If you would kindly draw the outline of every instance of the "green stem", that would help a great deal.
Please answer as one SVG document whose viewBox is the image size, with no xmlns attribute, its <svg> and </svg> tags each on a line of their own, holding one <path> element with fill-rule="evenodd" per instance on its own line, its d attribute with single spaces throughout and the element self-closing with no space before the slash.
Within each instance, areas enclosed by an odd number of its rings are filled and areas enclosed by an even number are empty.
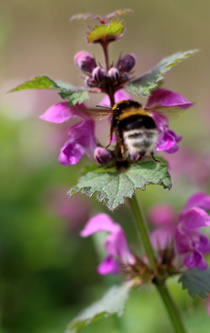
<svg viewBox="0 0 210 333">
<path fill-rule="evenodd" d="M 106 70 L 108 73 L 109 67 L 109 57 L 108 48 L 108 44 L 105 42 L 101 44 L 103 49 L 105 60 Z"/>
<path fill-rule="evenodd" d="M 149 263 L 154 272 L 155 270 L 156 262 L 155 253 L 150 240 L 146 220 L 138 204 L 137 198 L 135 194 L 130 200 L 129 198 L 130 205 L 135 218 L 138 230 L 140 234 Z M 167 311 L 173 327 L 175 333 L 187 333 L 184 327 L 180 316 L 175 304 L 172 299 L 166 286 L 164 281 L 162 281 L 156 277 L 154 283 L 158 291 Z"/>
<path fill-rule="evenodd" d="M 153 270 L 155 267 L 155 254 L 150 241 L 149 235 L 145 218 L 138 204 L 137 199 L 135 193 L 133 196 L 130 200 L 130 205 L 132 210 L 135 217 L 136 222 L 138 230 L 140 234 L 141 239 L 144 245 L 145 251 L 151 267 Z"/>
<path fill-rule="evenodd" d="M 155 285 L 161 297 L 167 311 L 172 324 L 174 329 L 174 332 L 179 333 L 186 333 L 186 331 L 179 313 L 177 308 L 165 284 L 161 284 L 160 282 L 157 282 Z"/>
</svg>

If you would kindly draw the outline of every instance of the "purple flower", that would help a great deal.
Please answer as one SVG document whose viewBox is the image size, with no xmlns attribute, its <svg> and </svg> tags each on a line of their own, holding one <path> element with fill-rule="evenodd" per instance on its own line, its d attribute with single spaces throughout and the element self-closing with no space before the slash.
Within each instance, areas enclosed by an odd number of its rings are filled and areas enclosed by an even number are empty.
<svg viewBox="0 0 210 333">
<path fill-rule="evenodd" d="M 108 164 L 113 159 L 113 155 L 112 152 L 107 149 L 103 147 L 96 147 L 95 151 L 94 152 L 94 157 L 96 161 L 100 164 L 105 165 L 103 164 Z"/>
<path fill-rule="evenodd" d="M 44 114 L 39 117 L 44 120 L 55 123 L 62 123 L 67 121 L 73 118 L 77 118 L 82 120 L 69 128 L 68 135 L 68 139 L 60 151 L 59 158 L 58 158 L 60 163 L 66 165 L 73 165 L 78 163 L 86 152 L 89 157 L 92 156 L 96 147 L 95 128 L 95 124 L 93 120 L 84 112 L 86 108 L 84 104 L 78 104 L 72 107 L 71 108 L 67 102 L 56 104 L 47 109 Z"/>
<path fill-rule="evenodd" d="M 134 67 L 136 63 L 136 58 L 134 54 L 127 54 L 125 55 L 118 60 L 117 67 L 118 68 L 120 72 L 130 72 Z"/>
<path fill-rule="evenodd" d="M 181 258 L 183 258 L 184 265 L 190 269 L 196 267 L 199 269 L 207 269 L 208 265 L 204 258 L 204 254 L 210 253 L 210 241 L 207 236 L 201 233 L 199 229 L 202 227 L 210 226 L 210 217 L 206 212 L 206 210 L 210 210 L 210 196 L 204 193 L 196 193 L 189 198 L 184 208 L 177 217 L 170 206 L 162 205 L 156 206 L 152 208 L 149 214 L 150 219 L 157 228 L 151 233 L 151 238 L 153 245 L 156 249 L 165 249 L 175 240 L 176 253 Z"/>
<path fill-rule="evenodd" d="M 105 231 L 109 233 L 104 244 L 107 255 L 103 261 L 98 267 L 98 273 L 102 275 L 107 274 L 116 274 L 120 272 L 120 264 L 127 265 L 131 265 L 135 264 L 135 258 L 129 250 L 125 235 L 120 225 L 114 222 L 108 215 L 104 214 L 98 214 L 90 219 L 87 223 L 85 227 L 81 232 L 81 237 L 87 237 L 95 233 Z"/>
<path fill-rule="evenodd" d="M 152 243 L 155 249 L 159 250 L 161 249 L 165 249 L 170 246 L 173 240 L 175 232 L 176 224 L 176 215 L 172 207 L 168 205 L 164 204 L 160 204 L 152 207 L 149 212 L 149 220 L 153 223 L 156 228 L 155 229 L 150 235 Z"/>
<path fill-rule="evenodd" d="M 158 141 L 156 148 L 157 151 L 164 151 L 168 153 L 172 153 L 176 152 L 179 148 L 178 143 L 181 141 L 182 137 L 178 135 L 172 130 L 169 128 L 168 121 L 167 117 L 159 113 L 158 114 L 158 110 L 163 111 L 167 110 L 169 112 L 173 112 L 174 108 L 187 109 L 193 105 L 191 102 L 181 95 L 175 92 L 165 89 L 161 88 L 153 91 L 152 95 L 148 99 L 147 104 L 146 102 L 145 108 L 152 112 L 152 115 L 157 127 L 161 134 Z"/>
<path fill-rule="evenodd" d="M 199 269 L 207 269 L 208 265 L 205 260 L 203 255 L 210 252 L 210 242 L 207 236 L 202 234 L 199 229 L 202 227 L 210 226 L 210 217 L 205 211 L 210 209 L 210 196 L 203 193 L 197 193 L 190 197 L 181 213 L 180 213 L 176 229 L 175 236 L 177 251 L 180 255 L 184 255 L 184 264 L 189 268 L 197 267 Z"/>
<path fill-rule="evenodd" d="M 87 73 L 91 74 L 93 70 L 97 65 L 96 64 L 95 58 L 89 53 L 85 51 L 81 51 L 77 53 L 76 54 L 74 58 L 75 63 L 79 68 L 81 70 L 86 73 Z"/>
</svg>

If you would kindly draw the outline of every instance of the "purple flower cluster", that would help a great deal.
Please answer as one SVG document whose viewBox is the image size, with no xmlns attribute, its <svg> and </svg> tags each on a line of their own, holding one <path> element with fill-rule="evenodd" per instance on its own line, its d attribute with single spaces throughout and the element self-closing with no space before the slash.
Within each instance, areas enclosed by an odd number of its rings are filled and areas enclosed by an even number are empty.
<svg viewBox="0 0 210 333">
<path fill-rule="evenodd" d="M 184 208 L 177 217 L 173 210 L 170 206 L 162 205 L 153 207 L 150 212 L 150 219 L 156 227 L 156 230 L 151 235 L 151 239 L 154 247 L 160 250 L 168 247 L 175 241 L 175 245 L 176 253 L 183 262 L 186 267 L 190 269 L 196 267 L 202 270 L 208 268 L 208 265 L 203 255 L 210 253 L 210 240 L 206 235 L 200 232 L 200 228 L 210 226 L 210 217 L 206 211 L 210 210 L 210 196 L 203 193 L 196 193 L 189 198 Z"/>
<path fill-rule="evenodd" d="M 130 81 L 132 73 L 130 73 L 134 67 L 136 63 L 136 57 L 132 54 L 127 54 L 120 58 L 115 66 L 111 66 L 107 71 L 101 66 L 97 65 L 94 57 L 89 53 L 85 51 L 81 51 L 76 54 L 74 59 L 75 63 L 78 67 L 85 75 L 85 82 L 88 88 L 98 88 L 102 92 L 107 93 L 108 87 L 111 85 L 114 91 L 118 90 L 126 83 Z"/>
<path fill-rule="evenodd" d="M 183 264 L 190 269 L 196 267 L 201 270 L 207 269 L 208 265 L 203 255 L 210 253 L 210 241 L 207 236 L 200 232 L 200 228 L 210 226 L 210 216 L 205 212 L 210 209 L 210 196 L 203 193 L 196 193 L 189 198 L 184 208 L 177 217 L 173 209 L 167 205 L 162 205 L 154 206 L 150 211 L 150 219 L 155 226 L 155 231 L 152 232 L 150 237 L 153 245 L 156 250 L 163 250 L 175 245 L 175 259 Z M 81 237 L 86 237 L 99 232 L 109 232 L 104 245 L 107 256 L 98 267 L 98 273 L 102 275 L 107 274 L 116 274 L 120 272 L 123 267 L 136 267 L 140 261 L 130 250 L 128 246 L 125 234 L 120 225 L 116 223 L 106 214 L 99 214 L 89 219 L 81 233 Z"/>
<path fill-rule="evenodd" d="M 88 108 L 83 104 L 77 104 L 71 107 L 69 106 L 68 102 L 62 102 L 54 105 L 47 109 L 44 114 L 40 116 L 41 119 L 47 121 L 55 123 L 63 123 L 72 119 L 76 118 L 80 120 L 78 124 L 70 126 L 68 133 L 68 139 L 60 151 L 59 162 L 65 165 L 73 165 L 78 163 L 84 154 L 87 154 L 89 158 L 96 156 L 100 157 L 95 159 L 101 164 L 104 164 L 104 161 L 109 161 L 112 157 L 109 151 L 102 149 L 95 137 L 95 121 L 88 113 Z M 186 98 L 175 92 L 165 89 L 159 88 L 154 91 L 147 101 L 145 107 L 151 114 L 155 122 L 160 134 L 156 149 L 157 152 L 163 151 L 169 153 L 174 153 L 179 149 L 178 144 L 182 138 L 169 128 L 167 117 L 157 111 L 167 108 L 170 108 L 172 113 L 174 108 L 178 107 L 182 109 L 188 108 L 193 105 Z M 132 99 L 128 93 L 122 89 L 120 89 L 115 92 L 114 97 L 116 103 L 122 100 L 128 99 Z M 108 96 L 105 97 L 100 104 L 106 106 L 111 104 Z M 85 68 L 87 71 L 87 66 L 81 60 L 81 68 Z M 91 61 L 92 68 L 95 62 Z M 97 148 L 97 150 L 94 155 L 95 148 Z M 108 155 L 110 159 L 106 159 Z"/>
</svg>

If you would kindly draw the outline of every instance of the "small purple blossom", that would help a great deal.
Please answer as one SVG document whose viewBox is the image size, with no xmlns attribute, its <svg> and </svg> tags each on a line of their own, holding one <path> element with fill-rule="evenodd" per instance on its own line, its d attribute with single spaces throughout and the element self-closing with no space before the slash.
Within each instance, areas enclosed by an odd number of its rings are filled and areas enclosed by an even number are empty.
<svg viewBox="0 0 210 333">
<path fill-rule="evenodd" d="M 74 58 L 75 63 L 81 71 L 91 74 L 94 69 L 97 65 L 96 64 L 95 58 L 89 53 L 85 51 L 81 51 L 77 53 L 76 54 Z"/>
<path fill-rule="evenodd" d="M 116 82 L 117 84 L 120 78 L 120 73 L 118 69 L 114 67 L 111 67 L 108 72 L 108 76 L 114 84 Z"/>
<path fill-rule="evenodd" d="M 199 269 L 207 269 L 208 265 L 204 258 L 204 255 L 210 253 L 210 241 L 208 237 L 200 232 L 200 228 L 210 226 L 210 217 L 205 210 L 210 210 L 210 196 L 204 193 L 196 193 L 190 197 L 185 206 L 176 219 L 173 211 L 169 212 L 169 207 L 162 206 L 156 207 L 150 212 L 150 221 L 159 226 L 151 235 L 152 242 L 155 247 L 161 249 L 165 248 L 175 239 L 176 252 L 178 256 L 183 258 L 183 262 L 186 267 L 190 269 L 196 267 Z"/>
<path fill-rule="evenodd" d="M 176 222 L 176 215 L 172 207 L 168 205 L 164 204 L 160 204 L 152 207 L 149 212 L 149 220 L 154 224 L 155 228 L 155 229 L 151 234 L 151 240 L 154 247 L 154 248 L 158 250 L 163 249 L 169 247 L 173 240 L 174 232 L 175 234 Z"/>
<path fill-rule="evenodd" d="M 136 63 L 136 56 L 133 54 L 127 54 L 125 55 L 118 60 L 117 67 L 120 72 L 129 72 L 135 67 Z"/>
<path fill-rule="evenodd" d="M 104 214 L 98 214 L 89 220 L 84 228 L 81 232 L 81 237 L 87 237 L 95 233 L 105 231 L 109 233 L 107 237 L 104 245 L 107 255 L 103 261 L 98 267 L 98 273 L 102 275 L 107 274 L 116 274 L 120 272 L 120 264 L 127 265 L 135 265 L 135 258 L 131 252 L 130 252 L 124 232 L 119 224 L 115 223 L 108 215 Z"/>
<path fill-rule="evenodd" d="M 55 123 L 62 123 L 67 121 L 73 118 L 77 118 L 81 120 L 80 122 L 70 127 L 68 133 L 68 139 L 62 148 L 61 148 L 58 160 L 61 164 L 68 165 L 73 165 L 78 163 L 86 152 L 89 157 L 93 156 L 94 151 L 96 147 L 95 129 L 95 125 L 94 120 L 89 117 L 86 112 L 85 113 L 86 108 L 84 104 L 78 104 L 72 107 L 68 106 L 68 102 L 56 104 L 47 109 L 44 114 L 39 117 L 44 120 Z"/>
<path fill-rule="evenodd" d="M 112 155 L 111 151 L 110 151 L 107 149 L 103 147 L 96 147 L 95 151 L 94 152 L 94 157 L 96 161 L 100 164 L 105 165 L 103 164 L 108 164 L 113 159 L 113 155 Z"/>
<path fill-rule="evenodd" d="M 180 255 L 185 255 L 184 260 L 184 264 L 190 269 L 196 267 L 199 269 L 207 269 L 208 265 L 204 258 L 204 254 L 210 253 L 210 242 L 207 236 L 203 235 L 199 230 L 201 227 L 205 227 L 210 226 L 210 217 L 205 211 L 210 209 L 210 196 L 203 193 L 197 193 L 190 197 L 185 206 L 182 212 L 180 213 L 177 226 L 175 235 L 177 250 Z"/>
<path fill-rule="evenodd" d="M 168 153 L 175 153 L 179 148 L 178 143 L 181 141 L 182 137 L 178 135 L 174 131 L 170 129 L 168 124 L 168 120 L 166 116 L 158 112 L 158 110 L 163 111 L 167 109 L 169 112 L 173 112 L 174 108 L 187 109 L 193 105 L 191 102 L 181 95 L 177 93 L 163 88 L 155 89 L 152 94 L 148 99 L 147 104 L 146 102 L 145 108 L 151 111 L 153 118 L 160 133 L 160 136 L 156 148 L 157 151 L 164 151 Z"/>
</svg>

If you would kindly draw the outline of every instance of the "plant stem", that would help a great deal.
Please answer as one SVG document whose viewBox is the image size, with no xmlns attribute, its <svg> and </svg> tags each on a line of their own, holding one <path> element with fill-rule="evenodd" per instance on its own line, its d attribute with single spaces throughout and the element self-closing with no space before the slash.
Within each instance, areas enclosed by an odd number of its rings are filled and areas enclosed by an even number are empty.
<svg viewBox="0 0 210 333">
<path fill-rule="evenodd" d="M 137 199 L 135 193 L 133 196 L 130 200 L 130 205 L 136 220 L 137 227 L 140 234 L 141 239 L 144 245 L 145 251 L 151 267 L 153 269 L 155 269 L 155 254 L 150 241 L 149 235 L 145 218 L 138 204 Z"/>
<path fill-rule="evenodd" d="M 156 262 L 155 253 L 150 240 L 147 225 L 146 220 L 140 208 L 135 194 L 129 201 L 132 211 L 135 217 L 137 227 L 140 234 L 149 263 L 155 274 L 155 270 Z M 158 291 L 167 311 L 173 327 L 175 333 L 187 333 L 184 327 L 180 316 L 175 304 L 174 303 L 165 284 L 165 282 L 161 280 L 156 277 L 154 283 Z"/>
<path fill-rule="evenodd" d="M 109 69 L 109 58 L 108 49 L 108 45 L 107 43 L 103 43 L 101 44 L 103 49 L 105 60 L 106 68 L 107 73 Z"/>
<path fill-rule="evenodd" d="M 163 284 L 158 281 L 155 285 L 161 297 L 167 311 L 172 324 L 174 329 L 174 332 L 179 333 L 186 333 L 186 331 L 179 313 L 177 308 L 167 288 L 165 284 Z"/>
</svg>

